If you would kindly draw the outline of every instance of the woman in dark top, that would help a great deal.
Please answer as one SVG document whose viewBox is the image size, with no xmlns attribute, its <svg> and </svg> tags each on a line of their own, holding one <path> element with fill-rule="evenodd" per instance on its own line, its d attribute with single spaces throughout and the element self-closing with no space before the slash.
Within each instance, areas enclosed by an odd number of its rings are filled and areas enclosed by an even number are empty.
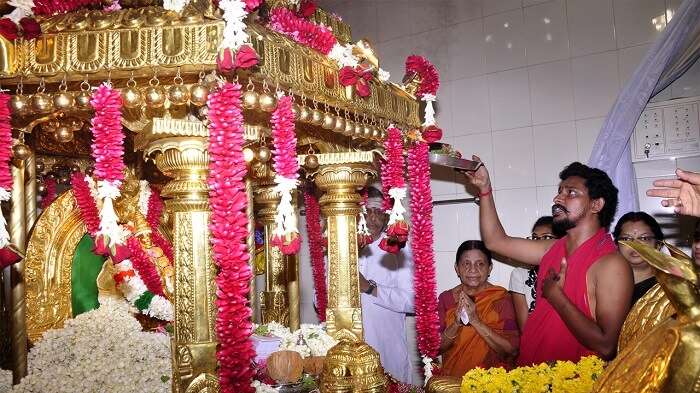
<svg viewBox="0 0 700 393">
<path fill-rule="evenodd" d="M 628 212 L 620 218 L 615 227 L 613 235 L 618 245 L 620 252 L 632 267 L 635 285 L 632 300 L 632 305 L 657 283 L 654 274 L 654 268 L 641 258 L 640 255 L 630 248 L 620 245 L 618 241 L 639 241 L 660 249 L 664 236 L 658 223 L 653 217 L 646 213 L 640 212 Z"/>
</svg>

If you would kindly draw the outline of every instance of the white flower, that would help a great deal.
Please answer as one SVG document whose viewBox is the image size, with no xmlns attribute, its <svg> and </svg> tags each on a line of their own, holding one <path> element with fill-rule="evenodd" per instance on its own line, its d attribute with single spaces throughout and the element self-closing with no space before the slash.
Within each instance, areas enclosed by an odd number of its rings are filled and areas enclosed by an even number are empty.
<svg viewBox="0 0 700 393">
<path fill-rule="evenodd" d="M 383 82 L 387 82 L 390 78 L 390 73 L 387 71 L 381 68 L 379 68 L 378 71 L 378 79 Z"/>
<path fill-rule="evenodd" d="M 139 198 L 138 203 L 140 212 L 145 217 L 149 216 L 148 215 L 149 202 L 152 192 L 148 183 L 145 179 L 140 181 Z"/>
<path fill-rule="evenodd" d="M 359 64 L 358 60 L 352 53 L 353 46 L 349 44 L 344 45 L 336 43 L 331 50 L 328 56 L 335 61 L 340 68 L 347 66 L 354 68 Z"/>
<path fill-rule="evenodd" d="M 254 380 L 251 384 L 251 386 L 255 388 L 255 392 L 258 393 L 276 393 L 279 391 L 269 385 L 256 380 Z"/>
<path fill-rule="evenodd" d="M 163 8 L 167 10 L 171 10 L 180 13 L 189 2 L 189 0 L 164 0 L 163 3 Z"/>
<path fill-rule="evenodd" d="M 249 41 L 249 37 L 246 31 L 246 25 L 244 20 L 247 15 L 244 2 L 240 0 L 221 0 L 219 3 L 219 7 L 223 12 L 222 16 L 225 22 L 225 26 L 223 32 L 223 38 L 220 45 L 220 49 L 229 48 L 236 50 L 241 46 Z"/>
<path fill-rule="evenodd" d="M 170 392 L 170 384 L 167 380 L 171 375 L 170 337 L 159 333 L 142 332 L 140 323 L 130 315 L 128 303 L 107 298 L 102 300 L 100 308 L 80 315 L 74 319 L 67 320 L 63 329 L 48 330 L 31 350 L 28 357 L 29 373 L 20 384 L 14 387 L 13 392 L 37 392 L 48 393 L 89 392 L 107 391 L 116 393 L 145 392 Z"/>
</svg>

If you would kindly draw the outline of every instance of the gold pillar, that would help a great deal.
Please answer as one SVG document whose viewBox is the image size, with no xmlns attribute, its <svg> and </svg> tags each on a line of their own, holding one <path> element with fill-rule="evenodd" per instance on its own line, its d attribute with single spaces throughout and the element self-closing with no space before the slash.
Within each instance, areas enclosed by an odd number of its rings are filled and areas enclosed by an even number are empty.
<svg viewBox="0 0 700 393">
<path fill-rule="evenodd" d="M 24 259 L 9 267 L 10 275 L 10 304 L 9 309 L 11 321 L 10 326 L 11 362 L 13 374 L 13 383 L 17 384 L 27 373 L 27 344 L 26 321 L 24 266 Z M 25 176 L 25 161 L 14 161 L 11 167 L 13 182 L 11 197 L 11 211 L 9 223 L 10 240 L 21 252 L 25 252 L 27 229 L 26 225 L 24 180 Z"/>
<path fill-rule="evenodd" d="M 246 211 L 248 218 L 248 231 L 247 244 L 249 255 L 249 259 L 252 275 L 250 283 L 250 293 L 249 297 L 252 314 L 252 321 L 258 324 L 260 320 L 257 314 L 257 309 L 256 305 L 257 299 L 256 295 L 255 252 L 255 226 L 254 203 L 254 194 L 253 189 L 254 183 L 250 178 L 246 178 L 246 186 L 247 206 Z"/>
<path fill-rule="evenodd" d="M 295 330 L 300 327 L 300 317 L 299 313 L 300 307 L 298 264 L 298 259 L 297 255 L 287 256 L 283 255 L 279 249 L 271 245 L 272 232 L 275 224 L 275 214 L 281 197 L 279 193 L 273 190 L 274 184 L 261 182 L 255 191 L 255 206 L 259 207 L 258 216 L 263 224 L 265 232 L 265 246 L 266 268 L 265 272 L 266 284 L 265 290 L 261 294 L 261 317 L 262 323 L 276 321 Z"/>
<path fill-rule="evenodd" d="M 203 392 L 218 392 L 216 349 L 217 345 L 215 328 L 216 310 L 216 287 L 215 283 L 216 267 L 211 257 L 209 238 L 209 214 L 207 177 L 208 173 L 207 130 L 202 124 L 179 120 L 154 119 L 152 125 L 136 137 L 135 148 L 144 149 L 145 156 L 154 157 L 157 167 L 165 174 L 174 178 L 163 187 L 162 195 L 170 199 L 165 201 L 166 208 L 173 218 L 173 244 L 175 252 L 175 269 L 176 275 L 174 304 L 175 312 L 174 331 L 171 343 L 173 378 L 172 389 L 175 393 Z"/>
<path fill-rule="evenodd" d="M 30 232 L 37 218 L 37 187 L 36 164 L 36 154 L 33 152 L 25 161 L 25 204 L 26 226 L 27 234 Z"/>
<path fill-rule="evenodd" d="M 353 164 L 335 164 L 322 166 L 314 177 L 315 184 L 325 193 L 320 199 L 321 210 L 327 219 L 329 273 L 328 306 L 326 312 L 327 331 L 330 335 L 339 340 L 361 341 L 363 338 L 362 321 L 357 261 L 358 257 L 357 242 L 357 222 L 356 218 L 360 211 L 361 196 L 356 192 L 366 185 L 369 178 L 376 175 L 374 168 L 368 163 L 355 163 Z"/>
</svg>

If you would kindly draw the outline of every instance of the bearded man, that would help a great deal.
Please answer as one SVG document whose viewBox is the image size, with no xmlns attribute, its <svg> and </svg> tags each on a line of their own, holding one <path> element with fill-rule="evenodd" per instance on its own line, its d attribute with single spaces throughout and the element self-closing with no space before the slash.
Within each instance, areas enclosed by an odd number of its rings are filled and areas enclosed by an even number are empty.
<svg viewBox="0 0 700 393">
<path fill-rule="evenodd" d="M 525 325 L 521 340 L 520 354 L 517 363 L 521 366 L 560 360 L 578 361 L 581 357 L 594 354 L 606 359 L 614 358 L 619 333 L 630 306 L 633 289 L 633 276 L 629 265 L 618 252 L 614 242 L 607 232 L 617 209 L 617 190 L 605 172 L 574 161 L 560 173 L 560 182 L 552 210 L 554 231 L 567 233 L 559 240 L 529 240 L 508 236 L 504 230 L 497 214 L 488 171 L 483 166 L 475 172 L 467 172 L 467 179 L 478 188 L 480 196 L 480 227 L 482 239 L 492 252 L 532 265 L 539 265 L 539 274 L 536 285 L 537 302 Z"/>
</svg>

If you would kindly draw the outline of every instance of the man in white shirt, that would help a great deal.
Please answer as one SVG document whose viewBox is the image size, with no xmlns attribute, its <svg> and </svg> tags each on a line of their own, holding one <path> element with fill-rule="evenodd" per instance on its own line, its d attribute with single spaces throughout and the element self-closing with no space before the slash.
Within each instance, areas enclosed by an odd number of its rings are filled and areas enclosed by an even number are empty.
<svg viewBox="0 0 700 393">
<path fill-rule="evenodd" d="M 408 243 L 396 256 L 386 252 L 378 247 L 389 216 L 382 208 L 382 194 L 377 188 L 368 187 L 367 224 L 374 240 L 371 244 L 360 250 L 358 262 L 364 334 L 365 341 L 379 352 L 383 368 L 395 378 L 406 383 L 412 383 L 413 372 L 409 355 L 406 332 L 406 314 L 414 312 L 413 267 L 413 262 Z"/>
</svg>

